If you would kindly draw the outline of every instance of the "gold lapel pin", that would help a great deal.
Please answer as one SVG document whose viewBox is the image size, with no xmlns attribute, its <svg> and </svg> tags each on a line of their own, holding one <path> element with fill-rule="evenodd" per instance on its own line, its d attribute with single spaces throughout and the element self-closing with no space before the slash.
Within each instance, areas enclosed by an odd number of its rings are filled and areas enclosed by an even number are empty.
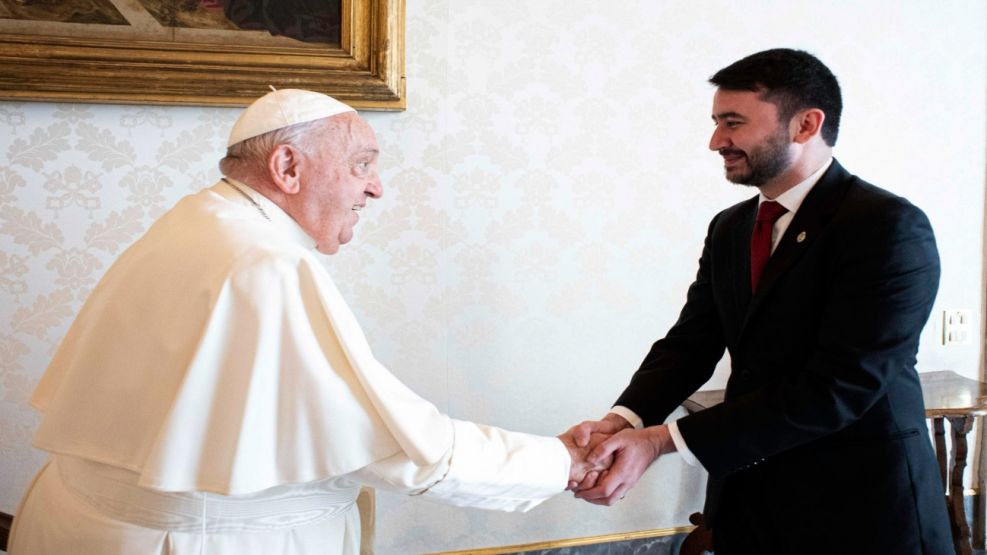
<svg viewBox="0 0 987 555">
<path fill-rule="evenodd" d="M 802 243 L 806 238 L 806 233 L 807 232 L 803 231 L 798 234 L 796 240 L 798 243 Z"/>
</svg>

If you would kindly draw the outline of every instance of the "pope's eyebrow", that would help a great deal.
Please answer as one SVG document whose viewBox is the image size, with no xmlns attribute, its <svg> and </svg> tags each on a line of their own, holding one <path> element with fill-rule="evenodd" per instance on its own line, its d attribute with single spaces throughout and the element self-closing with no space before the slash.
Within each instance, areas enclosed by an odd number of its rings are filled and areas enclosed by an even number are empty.
<svg viewBox="0 0 987 555">
<path fill-rule="evenodd" d="M 379 156 L 379 149 L 375 148 L 363 148 L 363 149 L 356 151 L 352 156 L 350 160 L 354 162 L 368 158 L 375 158 Z"/>
</svg>

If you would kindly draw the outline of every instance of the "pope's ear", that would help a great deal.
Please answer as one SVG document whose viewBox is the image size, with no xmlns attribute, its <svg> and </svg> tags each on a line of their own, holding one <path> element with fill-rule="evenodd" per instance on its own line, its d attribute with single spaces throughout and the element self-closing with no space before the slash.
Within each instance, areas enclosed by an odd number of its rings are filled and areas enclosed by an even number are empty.
<svg viewBox="0 0 987 555">
<path fill-rule="evenodd" d="M 302 160 L 300 151 L 290 145 L 280 144 L 273 149 L 268 158 L 268 171 L 272 181 L 284 194 L 296 194 L 300 189 L 300 165 Z"/>
</svg>

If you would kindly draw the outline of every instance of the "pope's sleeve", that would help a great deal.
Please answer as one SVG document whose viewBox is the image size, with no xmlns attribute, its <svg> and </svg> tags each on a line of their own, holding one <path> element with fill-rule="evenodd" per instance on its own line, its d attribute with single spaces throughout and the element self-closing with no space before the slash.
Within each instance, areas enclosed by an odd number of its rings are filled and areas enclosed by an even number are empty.
<svg viewBox="0 0 987 555">
<path fill-rule="evenodd" d="M 527 511 L 566 488 L 570 464 L 568 452 L 559 439 L 509 431 L 466 421 L 452 420 L 454 435 L 453 447 L 438 463 L 425 466 L 415 465 L 403 452 L 371 464 L 351 475 L 359 482 L 381 489 L 403 492 L 458 506 L 509 511 Z"/>
<path fill-rule="evenodd" d="M 348 367 L 359 381 L 370 403 L 368 407 L 375 421 L 380 420 L 400 447 L 400 452 L 376 460 L 362 467 L 354 476 L 358 481 L 380 488 L 417 494 L 451 504 L 501 510 L 528 510 L 547 498 L 564 490 L 568 481 L 570 461 L 568 451 L 558 439 L 527 434 L 452 419 L 408 388 L 375 358 L 358 323 L 328 275 L 320 265 L 303 264 L 300 276 L 302 296 L 310 300 L 307 305 L 321 304 L 322 310 L 306 320 L 320 338 L 336 337 L 348 364 L 337 365 Z"/>
</svg>

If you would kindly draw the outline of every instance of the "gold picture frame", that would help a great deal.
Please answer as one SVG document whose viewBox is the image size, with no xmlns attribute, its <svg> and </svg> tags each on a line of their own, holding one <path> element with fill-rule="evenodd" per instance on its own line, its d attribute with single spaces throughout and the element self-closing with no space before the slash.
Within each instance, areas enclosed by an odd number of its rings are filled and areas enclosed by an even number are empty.
<svg viewBox="0 0 987 555">
<path fill-rule="evenodd" d="M 359 109 L 396 111 L 406 109 L 404 59 L 405 0 L 341 0 L 340 47 L 301 44 L 295 45 L 228 44 L 222 42 L 206 45 L 179 40 L 143 40 L 77 36 L 68 37 L 11 30 L 9 26 L 19 22 L 5 19 L 0 27 L 0 99 L 41 101 L 218 106 L 243 106 L 270 90 L 269 86 L 280 88 L 300 88 L 324 92 Z"/>
</svg>

